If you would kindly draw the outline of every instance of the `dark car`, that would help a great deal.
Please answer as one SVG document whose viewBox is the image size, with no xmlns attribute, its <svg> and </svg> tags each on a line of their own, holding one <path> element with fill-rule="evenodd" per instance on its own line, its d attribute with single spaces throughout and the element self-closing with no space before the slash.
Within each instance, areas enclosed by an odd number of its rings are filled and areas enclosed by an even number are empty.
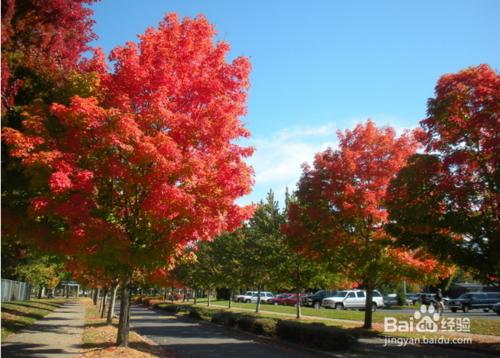
<svg viewBox="0 0 500 358">
<path fill-rule="evenodd" d="M 492 306 L 492 310 L 498 314 L 499 316 L 500 314 L 500 302 L 497 303 Z"/>
<path fill-rule="evenodd" d="M 409 304 L 415 305 L 418 301 L 419 303 L 419 298 L 418 294 L 414 293 L 408 293 L 406 296 L 406 303 Z"/>
<path fill-rule="evenodd" d="M 388 295 L 383 297 L 384 306 L 388 308 L 392 307 L 393 306 L 398 306 L 399 304 L 399 300 L 396 294 L 390 294 Z"/>
<path fill-rule="evenodd" d="M 467 312 L 472 309 L 482 309 L 487 312 L 488 310 L 493 308 L 493 306 L 500 301 L 500 293 L 494 292 L 490 293 L 486 292 L 469 292 L 471 293 L 466 293 L 457 298 L 449 300 L 448 305 L 452 312 L 455 312 L 460 309 L 464 312 Z"/>
<path fill-rule="evenodd" d="M 334 296 L 336 291 L 324 290 L 320 290 L 315 293 L 314 294 L 307 297 L 304 302 L 304 305 L 311 306 L 318 309 L 321 307 L 322 300 L 327 297 L 331 297 Z"/>
<path fill-rule="evenodd" d="M 419 302 L 424 305 L 430 305 L 434 300 L 436 295 L 431 293 L 418 293 L 417 296 L 418 302 Z"/>
</svg>

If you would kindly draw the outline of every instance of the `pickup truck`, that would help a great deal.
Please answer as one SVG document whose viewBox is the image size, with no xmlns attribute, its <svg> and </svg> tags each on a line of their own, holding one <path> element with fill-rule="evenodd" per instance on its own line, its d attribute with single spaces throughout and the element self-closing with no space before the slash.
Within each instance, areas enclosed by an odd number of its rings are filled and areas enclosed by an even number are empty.
<svg viewBox="0 0 500 358">
<path fill-rule="evenodd" d="M 243 294 L 237 295 L 234 297 L 234 301 L 239 302 L 250 302 L 252 297 L 257 294 L 257 291 L 248 291 Z"/>
<path fill-rule="evenodd" d="M 317 309 L 321 308 L 322 300 L 325 298 L 334 295 L 336 291 L 326 290 L 319 290 L 313 294 L 306 297 L 304 301 L 304 305 L 309 306 L 311 306 Z"/>
<path fill-rule="evenodd" d="M 349 309 L 364 309 L 366 304 L 366 290 L 343 290 L 341 291 L 337 291 L 333 296 L 323 299 L 322 304 L 323 307 L 334 308 L 338 310 Z M 384 307 L 384 302 L 382 296 L 378 290 L 374 290 L 372 298 L 372 311 L 375 311 L 377 308 Z"/>
</svg>

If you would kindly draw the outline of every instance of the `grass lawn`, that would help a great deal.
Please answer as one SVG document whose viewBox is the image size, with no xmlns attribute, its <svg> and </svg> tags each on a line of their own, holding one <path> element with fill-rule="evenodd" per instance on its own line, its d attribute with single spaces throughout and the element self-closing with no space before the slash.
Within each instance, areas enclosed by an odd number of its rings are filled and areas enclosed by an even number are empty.
<svg viewBox="0 0 500 358">
<path fill-rule="evenodd" d="M 5 302 L 1 304 L 1 319 L 2 323 L 1 334 L 1 338 L 3 339 L 27 327 L 56 309 L 69 300 L 70 299 L 59 298 L 61 299 L 56 298 L 52 299 L 36 299 L 29 301 L 19 301 Z"/>
<path fill-rule="evenodd" d="M 92 300 L 86 298 L 85 303 L 86 312 L 85 313 L 85 328 L 82 336 L 83 346 L 82 357 L 98 357 L 109 358 L 128 357 L 133 358 L 164 357 L 173 356 L 156 346 L 149 343 L 139 335 L 134 332 L 130 332 L 128 348 L 116 347 L 115 345 L 117 333 L 117 327 L 118 320 L 115 318 L 112 325 L 106 325 L 106 318 L 100 318 L 98 307 L 93 305 Z"/>
<path fill-rule="evenodd" d="M 302 313 L 303 315 L 324 318 L 349 320 L 362 321 L 364 318 L 364 311 L 354 310 L 315 309 L 308 307 L 301 307 Z M 411 314 L 403 313 L 397 313 L 392 310 L 386 310 L 384 311 L 377 311 L 373 313 L 373 322 L 379 323 L 383 323 L 384 317 L 389 316 L 399 318 L 407 318 L 411 316 Z M 296 308 L 292 306 L 273 305 L 267 304 L 262 304 L 260 309 L 263 311 L 291 314 L 295 314 Z M 239 303 L 233 302 L 232 306 L 236 308 L 253 309 L 254 311 L 256 304 L 254 303 Z M 225 300 L 226 301 L 211 301 L 212 304 L 219 305 L 227 307 L 229 301 Z"/>
<path fill-rule="evenodd" d="M 352 310 L 316 309 L 308 307 L 302 307 L 302 315 L 313 317 L 312 321 L 318 321 L 330 325 L 340 326 L 346 328 L 359 327 L 364 319 L 364 311 Z M 471 322 L 470 333 L 483 335 L 500 336 L 500 320 L 491 319 L 471 318 Z M 296 308 L 292 306 L 277 306 L 266 304 L 261 304 L 261 311 L 268 311 L 262 312 L 258 315 L 282 319 L 288 317 L 281 314 L 295 315 Z M 400 319 L 409 319 L 413 314 L 403 313 L 398 313 L 393 310 L 380 310 L 373 313 L 373 322 L 379 326 L 384 323 L 384 317 L 390 316 Z M 255 303 L 233 303 L 232 307 L 236 310 L 240 309 L 245 310 L 255 310 Z M 213 309 L 222 309 L 219 306 L 227 307 L 228 301 L 215 301 L 210 301 L 214 305 Z M 357 321 L 360 323 L 324 320 L 326 319 L 342 320 Z M 206 306 L 206 301 L 199 301 L 198 306 Z M 275 312 L 276 314 L 269 313 L 266 312 Z"/>
</svg>

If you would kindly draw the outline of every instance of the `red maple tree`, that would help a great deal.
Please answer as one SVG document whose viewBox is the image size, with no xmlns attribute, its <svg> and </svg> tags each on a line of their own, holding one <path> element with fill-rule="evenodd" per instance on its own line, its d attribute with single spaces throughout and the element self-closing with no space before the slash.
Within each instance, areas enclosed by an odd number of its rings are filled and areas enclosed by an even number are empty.
<svg viewBox="0 0 500 358">
<path fill-rule="evenodd" d="M 250 65 L 246 58 L 238 57 L 228 64 L 224 58 L 230 47 L 224 42 L 214 43 L 215 30 L 203 16 L 179 21 L 176 15 L 169 14 L 156 29 L 149 28 L 136 44 L 131 42 L 112 51 L 110 59 L 114 64 L 114 72 L 103 71 L 104 65 L 96 60 L 100 85 L 90 97 L 74 96 L 69 104 L 54 103 L 50 107 L 50 114 L 32 112 L 23 114 L 22 129 L 4 128 L 3 135 L 12 156 L 20 159 L 40 193 L 30 200 L 30 214 L 35 221 L 50 223 L 55 230 L 50 234 L 53 246 L 78 261 L 112 267 L 122 286 L 121 312 L 117 343 L 124 346 L 128 344 L 129 297 L 133 274 L 136 270 L 150 272 L 164 265 L 181 247 L 194 240 L 207 240 L 224 230 L 232 230 L 251 214 L 252 207 L 240 207 L 234 203 L 235 199 L 249 192 L 252 182 L 252 170 L 243 161 L 253 150 L 235 144 L 236 139 L 250 135 L 238 117 L 244 115 Z"/>
<path fill-rule="evenodd" d="M 401 249 L 390 247 L 393 239 L 384 229 L 388 214 L 384 204 L 387 188 L 390 181 L 405 164 L 407 159 L 417 149 L 417 142 L 410 133 L 405 133 L 398 137 L 392 128 L 377 128 L 371 120 L 343 133 L 339 132 L 339 150 L 328 149 L 316 155 L 313 168 L 305 166 L 296 193 L 296 201 L 291 204 L 289 211 L 289 222 L 283 227 L 291 245 L 311 258 L 328 261 L 334 268 L 343 272 L 347 277 L 363 286 L 367 291 L 365 322 L 364 327 L 371 328 L 372 294 L 377 285 L 388 280 L 397 281 L 405 277 L 423 281 L 431 274 L 444 274 L 436 261 L 423 252 L 406 252 Z"/>
<path fill-rule="evenodd" d="M 14 105 L 27 104 L 37 96 L 49 96 L 51 86 L 61 89 L 61 83 L 71 80 L 73 71 L 81 71 L 82 59 L 82 54 L 93 49 L 88 44 L 96 38 L 92 28 L 94 22 L 91 16 L 93 12 L 89 5 L 97 0 L 29 0 L 25 1 L 5 0 L 2 4 L 2 113 Z M 15 98 L 19 91 L 23 92 L 24 99 L 18 98 L 16 103 Z M 37 82 L 41 77 L 45 80 L 43 84 Z"/>
<path fill-rule="evenodd" d="M 387 203 L 390 210 L 391 223 L 388 227 L 401 243 L 410 248 L 423 247 L 444 260 L 449 260 L 471 270 L 480 280 L 500 281 L 499 185 L 500 119 L 500 75 L 487 64 L 465 69 L 457 73 L 443 75 L 436 84 L 435 96 L 428 101 L 428 117 L 421 122 L 420 138 L 425 147 L 425 152 L 414 156 L 391 184 Z"/>
</svg>

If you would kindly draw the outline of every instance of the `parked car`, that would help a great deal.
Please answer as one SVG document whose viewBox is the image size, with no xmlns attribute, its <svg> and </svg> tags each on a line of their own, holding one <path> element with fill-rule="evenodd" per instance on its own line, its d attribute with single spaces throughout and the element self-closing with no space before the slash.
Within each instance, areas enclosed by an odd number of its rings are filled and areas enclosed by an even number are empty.
<svg viewBox="0 0 500 358">
<path fill-rule="evenodd" d="M 435 294 L 429 293 L 425 293 L 425 292 L 423 293 L 418 293 L 416 294 L 418 299 L 417 303 L 418 302 L 424 305 L 429 305 L 433 302 L 435 298 Z"/>
<path fill-rule="evenodd" d="M 460 308 L 463 312 L 467 312 L 472 309 L 482 309 L 486 312 L 493 308 L 496 303 L 500 302 L 500 292 L 471 292 L 463 294 L 458 298 L 449 300 L 448 306 L 452 312 L 457 312 Z"/>
<path fill-rule="evenodd" d="M 498 302 L 492 306 L 492 310 L 498 314 L 499 316 L 500 314 L 500 302 Z"/>
<path fill-rule="evenodd" d="M 311 306 L 317 309 L 321 307 L 322 300 L 327 297 L 332 296 L 334 295 L 336 291 L 328 290 L 320 290 L 315 293 L 311 295 L 307 296 L 304 302 L 304 305 L 309 306 Z"/>
<path fill-rule="evenodd" d="M 388 308 L 389 308 L 392 306 L 398 306 L 399 304 L 399 300 L 397 296 L 398 295 L 394 293 L 383 297 L 384 306 Z"/>
<path fill-rule="evenodd" d="M 406 295 L 406 303 L 409 305 L 414 305 L 419 302 L 419 298 L 418 294 L 414 293 L 409 293 L 407 294 Z"/>
<path fill-rule="evenodd" d="M 284 304 L 286 305 L 295 306 L 297 303 L 297 294 L 291 294 L 284 300 Z M 301 305 L 305 302 L 304 301 L 308 296 L 305 294 L 299 294 L 299 298 Z"/>
<path fill-rule="evenodd" d="M 260 292 L 260 302 L 263 303 L 270 303 L 270 299 L 271 301 L 274 297 L 273 293 L 267 291 L 264 291 Z M 257 291 L 255 294 L 251 296 L 251 298 L 244 301 L 245 302 L 250 303 L 248 302 L 256 303 L 259 297 Z"/>
<path fill-rule="evenodd" d="M 348 309 L 352 308 L 357 309 L 361 309 L 365 308 L 366 304 L 366 290 L 343 290 L 341 291 L 337 291 L 334 296 L 328 297 L 322 300 L 322 306 L 330 308 L 341 309 Z M 383 297 L 378 290 L 373 291 L 372 305 L 372 309 L 374 312 L 377 308 L 384 307 Z"/>
<path fill-rule="evenodd" d="M 239 302 L 250 302 L 251 299 L 253 295 L 256 295 L 258 291 L 248 291 L 243 294 L 239 295 L 237 295 L 234 297 L 234 301 Z"/>
<path fill-rule="evenodd" d="M 293 294 L 287 293 L 281 293 L 283 294 L 279 294 L 270 300 L 268 302 L 274 305 L 285 305 L 285 302 L 288 297 L 292 295 Z"/>
</svg>

